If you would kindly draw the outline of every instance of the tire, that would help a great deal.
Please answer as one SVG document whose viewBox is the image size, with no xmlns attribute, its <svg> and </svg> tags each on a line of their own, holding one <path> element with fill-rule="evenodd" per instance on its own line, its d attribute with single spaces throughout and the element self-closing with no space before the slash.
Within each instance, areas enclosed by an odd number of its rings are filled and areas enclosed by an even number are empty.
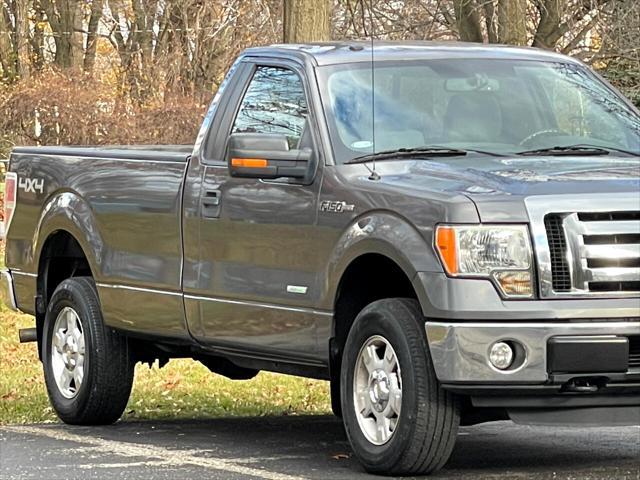
<svg viewBox="0 0 640 480">
<path fill-rule="evenodd" d="M 59 418 L 67 424 L 82 425 L 99 425 L 112 424 L 118 420 L 126 407 L 132 388 L 134 368 L 126 337 L 104 325 L 95 284 L 91 277 L 75 277 L 62 281 L 54 292 L 46 312 L 43 331 L 42 354 L 45 381 L 50 402 Z"/>
<path fill-rule="evenodd" d="M 424 318 L 416 300 L 395 298 L 376 301 L 364 308 L 357 317 L 349 333 L 342 358 L 341 379 L 341 395 L 343 418 L 346 432 L 355 454 L 368 472 L 387 475 L 419 475 L 432 473 L 443 467 L 450 456 L 456 439 L 460 418 L 457 398 L 440 387 L 432 364 L 424 328 Z M 364 395 L 353 395 L 357 387 Z M 357 378 L 358 388 L 353 382 Z"/>
</svg>

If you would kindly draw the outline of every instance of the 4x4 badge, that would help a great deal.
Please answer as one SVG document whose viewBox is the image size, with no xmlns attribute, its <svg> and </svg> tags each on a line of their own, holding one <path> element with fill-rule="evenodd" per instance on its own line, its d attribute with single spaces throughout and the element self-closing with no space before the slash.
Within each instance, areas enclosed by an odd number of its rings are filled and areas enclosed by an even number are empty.
<svg viewBox="0 0 640 480">
<path fill-rule="evenodd" d="M 352 212 L 355 208 L 353 204 L 348 204 L 343 201 L 330 201 L 326 200 L 321 202 L 320 207 L 320 211 L 323 212 L 339 213 L 348 212 Z"/>
</svg>

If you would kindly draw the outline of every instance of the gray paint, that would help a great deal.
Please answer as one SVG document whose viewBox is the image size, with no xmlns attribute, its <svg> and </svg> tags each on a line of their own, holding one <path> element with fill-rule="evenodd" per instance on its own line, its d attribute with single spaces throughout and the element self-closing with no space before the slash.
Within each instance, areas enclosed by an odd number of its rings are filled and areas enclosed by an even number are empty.
<svg viewBox="0 0 640 480">
<path fill-rule="evenodd" d="M 18 206 L 7 238 L 6 261 L 13 274 L 18 306 L 33 314 L 39 258 L 47 237 L 64 229 L 76 238 L 90 261 L 107 323 L 120 329 L 187 341 L 220 351 L 230 349 L 255 356 L 278 358 L 307 365 L 326 365 L 336 290 L 342 274 L 352 261 L 364 253 L 377 253 L 393 259 L 413 282 L 426 317 L 445 319 L 521 319 L 623 317 L 634 315 L 634 299 L 504 301 L 489 281 L 447 278 L 433 248 L 433 229 L 438 223 L 529 222 L 525 201 L 528 196 L 620 192 L 638 195 L 639 159 L 612 156 L 593 158 L 478 158 L 378 162 L 379 180 L 371 180 L 366 165 L 334 165 L 315 79 L 315 65 L 367 60 L 368 49 L 352 51 L 348 45 L 269 47 L 249 50 L 237 61 L 212 103 L 190 156 L 186 147 L 17 148 L 11 156 L 10 169 L 21 176 L 42 178 L 46 184 L 43 194 L 18 191 Z M 224 159 L 229 126 L 254 61 L 288 65 L 304 76 L 313 127 L 317 169 L 310 184 L 230 178 Z M 561 56 L 538 50 L 433 44 L 376 47 L 377 58 L 435 58 L 453 56 L 571 61 Z M 352 203 L 355 210 L 339 214 L 318 211 L 324 200 Z M 220 205 L 203 207 L 203 195 L 212 190 L 220 192 Z M 308 287 L 305 294 L 287 292 L 290 285 Z"/>
</svg>

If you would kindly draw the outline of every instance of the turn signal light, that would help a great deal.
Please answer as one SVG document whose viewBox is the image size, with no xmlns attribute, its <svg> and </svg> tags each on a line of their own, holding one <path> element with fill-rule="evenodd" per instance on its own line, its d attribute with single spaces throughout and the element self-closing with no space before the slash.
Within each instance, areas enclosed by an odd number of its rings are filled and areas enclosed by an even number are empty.
<svg viewBox="0 0 640 480">
<path fill-rule="evenodd" d="M 458 273 L 458 261 L 457 252 L 456 231 L 454 228 L 445 226 L 439 226 L 436 231 L 436 245 L 440 254 L 444 267 L 450 275 Z"/>
<path fill-rule="evenodd" d="M 264 168 L 268 166 L 268 162 L 266 159 L 248 158 L 232 158 L 231 163 L 233 167 L 246 168 Z"/>
<path fill-rule="evenodd" d="M 495 272 L 494 277 L 499 284 L 506 295 L 513 296 L 522 296 L 526 297 L 531 296 L 533 292 L 533 288 L 531 274 L 529 271 L 502 271 L 500 272 Z"/>
</svg>

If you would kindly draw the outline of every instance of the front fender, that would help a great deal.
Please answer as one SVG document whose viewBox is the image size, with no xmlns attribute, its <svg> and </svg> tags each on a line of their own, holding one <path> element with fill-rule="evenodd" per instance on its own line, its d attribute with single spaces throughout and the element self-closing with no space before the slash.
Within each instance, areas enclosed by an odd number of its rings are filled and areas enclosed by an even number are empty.
<svg viewBox="0 0 640 480">
<path fill-rule="evenodd" d="M 101 270 L 100 266 L 104 243 L 96 224 L 95 216 L 88 203 L 77 193 L 70 191 L 63 191 L 56 193 L 48 198 L 43 208 L 35 230 L 32 246 L 33 269 L 37 271 L 44 245 L 49 237 L 57 231 L 66 231 L 74 237 L 86 255 L 94 277 L 99 280 Z"/>
<path fill-rule="evenodd" d="M 328 263 L 325 305 L 329 309 L 333 309 L 333 303 L 336 297 L 340 280 L 351 263 L 357 258 L 365 254 L 380 254 L 394 261 L 404 272 L 412 282 L 417 272 L 425 271 L 434 272 L 444 272 L 431 243 L 418 229 L 402 216 L 389 211 L 371 211 L 354 219 L 343 232 L 334 249 Z"/>
</svg>

